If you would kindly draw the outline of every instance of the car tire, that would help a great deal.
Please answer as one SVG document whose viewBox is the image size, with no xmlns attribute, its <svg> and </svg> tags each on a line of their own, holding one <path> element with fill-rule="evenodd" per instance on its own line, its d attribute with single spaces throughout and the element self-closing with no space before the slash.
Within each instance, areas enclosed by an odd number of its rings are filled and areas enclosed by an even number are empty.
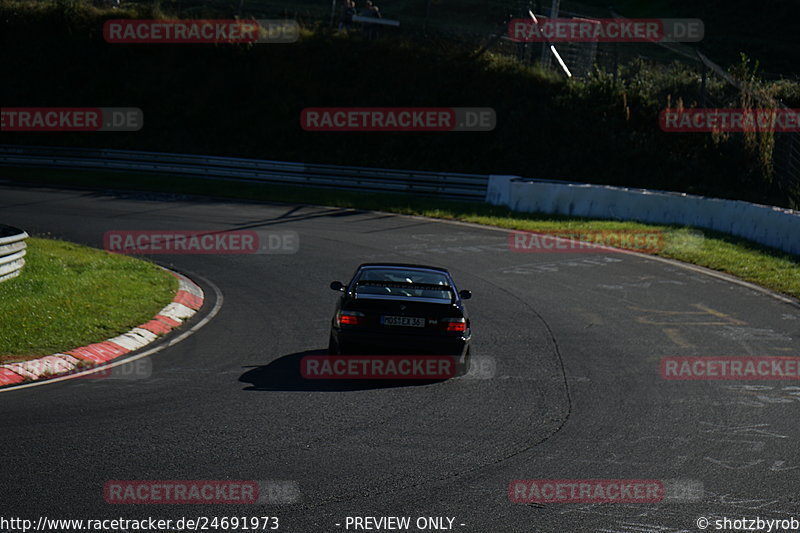
<svg viewBox="0 0 800 533">
<path fill-rule="evenodd" d="M 339 347 L 334 338 L 333 334 L 332 333 L 329 337 L 328 352 L 329 355 L 340 355 L 340 351 Z"/>
<path fill-rule="evenodd" d="M 471 347 L 467 346 L 465 353 L 462 355 L 463 361 L 457 365 L 457 374 L 461 376 L 465 375 L 469 372 L 470 368 L 471 354 Z"/>
</svg>

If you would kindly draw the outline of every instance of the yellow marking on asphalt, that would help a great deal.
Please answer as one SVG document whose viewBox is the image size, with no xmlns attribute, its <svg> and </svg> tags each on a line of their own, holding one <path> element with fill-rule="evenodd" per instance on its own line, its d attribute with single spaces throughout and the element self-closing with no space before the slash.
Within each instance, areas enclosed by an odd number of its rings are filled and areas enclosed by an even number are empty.
<svg viewBox="0 0 800 533">
<path fill-rule="evenodd" d="M 686 340 L 677 328 L 663 328 L 664 333 L 667 335 L 672 342 L 682 348 L 689 348 L 694 346 Z"/>
<path fill-rule="evenodd" d="M 635 306 L 629 306 L 630 309 L 651 315 L 656 315 L 655 317 L 646 315 L 636 317 L 636 321 L 644 324 L 674 326 L 681 325 L 743 325 L 747 323 L 724 313 L 715 310 L 708 307 L 703 304 L 690 304 L 696 309 L 700 311 L 670 311 L 664 310 L 643 308 Z M 709 320 L 713 317 L 716 320 Z"/>
<path fill-rule="evenodd" d="M 701 303 L 694 304 L 690 304 L 694 307 L 719 318 L 725 319 L 729 321 L 733 324 L 740 325 L 746 325 L 746 322 L 735 318 L 727 314 L 712 309 Z"/>
</svg>

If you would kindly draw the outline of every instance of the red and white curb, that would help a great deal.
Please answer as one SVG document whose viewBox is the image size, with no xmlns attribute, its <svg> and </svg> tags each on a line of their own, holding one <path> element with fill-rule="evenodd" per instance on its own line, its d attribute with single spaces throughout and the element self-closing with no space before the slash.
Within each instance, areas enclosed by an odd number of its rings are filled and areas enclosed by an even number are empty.
<svg viewBox="0 0 800 533">
<path fill-rule="evenodd" d="M 99 343 L 92 344 L 67 351 L 23 362 L 0 365 L 0 386 L 11 385 L 29 381 L 46 379 L 69 373 L 81 372 L 87 365 L 93 366 L 99 365 L 141 348 L 153 342 L 159 337 L 169 332 L 194 315 L 203 306 L 204 296 L 202 289 L 188 278 L 175 272 L 168 271 L 179 280 L 179 288 L 172 302 L 165 307 L 151 320 L 134 328 L 126 333 Z"/>
</svg>

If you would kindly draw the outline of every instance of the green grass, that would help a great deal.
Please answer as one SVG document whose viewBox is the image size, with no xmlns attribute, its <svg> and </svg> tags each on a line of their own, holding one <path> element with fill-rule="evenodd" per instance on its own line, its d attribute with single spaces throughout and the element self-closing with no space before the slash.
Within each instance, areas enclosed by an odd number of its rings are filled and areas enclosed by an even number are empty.
<svg viewBox="0 0 800 533">
<path fill-rule="evenodd" d="M 40 238 L 29 238 L 27 242 L 28 246 L 25 265 L 21 275 L 0 285 L 0 362 L 22 361 L 102 341 L 122 333 L 149 320 L 174 297 L 179 282 L 171 275 L 152 263 L 67 242 Z"/>
<path fill-rule="evenodd" d="M 664 245 L 658 255 L 717 270 L 796 298 L 800 298 L 800 258 L 724 233 L 671 225 L 653 225 L 631 222 L 586 219 L 552 215 L 517 213 L 506 208 L 475 202 L 456 202 L 388 194 L 364 194 L 354 192 L 308 188 L 275 186 L 243 182 L 220 182 L 182 177 L 135 174 L 0 168 L 0 176 L 15 181 L 89 187 L 105 189 L 111 183 L 118 189 L 187 193 L 258 201 L 312 204 L 398 213 L 461 221 L 518 230 L 554 230 L 558 229 L 581 230 L 660 230 L 664 232 Z"/>
</svg>

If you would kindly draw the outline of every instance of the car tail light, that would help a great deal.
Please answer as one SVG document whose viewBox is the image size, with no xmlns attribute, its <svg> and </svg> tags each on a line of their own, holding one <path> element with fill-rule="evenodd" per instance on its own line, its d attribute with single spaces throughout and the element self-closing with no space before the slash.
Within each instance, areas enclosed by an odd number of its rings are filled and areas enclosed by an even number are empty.
<svg viewBox="0 0 800 533">
<path fill-rule="evenodd" d="M 349 311 L 341 310 L 336 315 L 336 326 L 338 327 L 341 325 L 350 326 L 363 325 L 365 321 L 365 317 L 364 313 L 359 312 L 355 311 Z"/>
<path fill-rule="evenodd" d="M 466 332 L 466 320 L 463 318 L 446 318 L 438 320 L 442 328 L 449 332 Z"/>
</svg>

